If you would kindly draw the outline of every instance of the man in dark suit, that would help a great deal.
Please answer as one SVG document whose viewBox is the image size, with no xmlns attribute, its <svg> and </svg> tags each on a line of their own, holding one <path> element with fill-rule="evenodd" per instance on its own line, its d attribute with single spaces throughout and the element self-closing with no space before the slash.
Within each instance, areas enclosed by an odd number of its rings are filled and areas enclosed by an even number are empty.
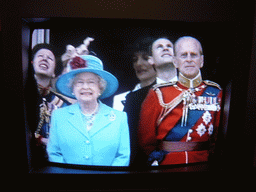
<svg viewBox="0 0 256 192">
<path fill-rule="evenodd" d="M 142 103 L 146 97 L 149 90 L 156 82 L 156 72 L 153 66 L 148 63 L 148 59 L 150 54 L 150 50 L 149 49 L 152 44 L 155 40 L 152 38 L 147 38 L 137 41 L 139 42 L 134 44 L 133 50 L 133 67 L 139 82 L 132 91 L 130 91 L 114 96 L 114 108 L 125 111 L 128 116 L 128 121 L 130 133 L 131 153 L 130 166 L 134 167 L 134 166 L 142 164 L 139 162 L 144 158 L 139 155 L 140 153 L 137 144 L 137 129 L 139 120 L 140 108 Z"/>
</svg>

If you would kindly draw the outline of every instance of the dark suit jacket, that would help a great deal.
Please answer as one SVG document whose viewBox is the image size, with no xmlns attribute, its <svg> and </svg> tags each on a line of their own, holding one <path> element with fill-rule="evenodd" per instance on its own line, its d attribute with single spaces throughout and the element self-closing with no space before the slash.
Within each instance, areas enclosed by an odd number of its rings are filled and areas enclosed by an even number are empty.
<svg viewBox="0 0 256 192">
<path fill-rule="evenodd" d="M 140 166 L 143 164 L 139 162 L 146 162 L 142 160 L 147 157 L 145 157 L 141 156 L 140 150 L 138 146 L 137 131 L 137 129 L 139 121 L 141 106 L 148 93 L 150 89 L 156 82 L 155 82 L 150 85 L 133 92 L 130 92 L 126 97 L 126 101 L 124 105 L 124 110 L 127 114 L 130 133 L 131 153 L 130 166 Z"/>
</svg>

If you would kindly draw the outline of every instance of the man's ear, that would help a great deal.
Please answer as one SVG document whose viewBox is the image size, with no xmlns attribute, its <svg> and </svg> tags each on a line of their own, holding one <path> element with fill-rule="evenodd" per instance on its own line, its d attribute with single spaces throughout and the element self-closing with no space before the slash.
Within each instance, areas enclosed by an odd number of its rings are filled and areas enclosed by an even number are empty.
<svg viewBox="0 0 256 192">
<path fill-rule="evenodd" d="M 154 65 L 154 60 L 152 56 L 148 56 L 148 62 L 150 65 Z"/>
<path fill-rule="evenodd" d="M 204 55 L 201 55 L 200 61 L 201 59 L 200 64 L 200 68 L 202 68 L 204 64 Z"/>
</svg>

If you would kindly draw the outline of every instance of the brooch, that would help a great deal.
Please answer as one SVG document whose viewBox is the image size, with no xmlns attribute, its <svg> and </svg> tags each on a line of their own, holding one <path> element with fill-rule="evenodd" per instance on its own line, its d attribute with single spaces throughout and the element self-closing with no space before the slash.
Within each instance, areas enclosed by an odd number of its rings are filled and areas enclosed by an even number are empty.
<svg viewBox="0 0 256 192">
<path fill-rule="evenodd" d="M 109 115 L 109 119 L 110 121 L 114 121 L 116 119 L 116 115 L 112 110 Z"/>
</svg>

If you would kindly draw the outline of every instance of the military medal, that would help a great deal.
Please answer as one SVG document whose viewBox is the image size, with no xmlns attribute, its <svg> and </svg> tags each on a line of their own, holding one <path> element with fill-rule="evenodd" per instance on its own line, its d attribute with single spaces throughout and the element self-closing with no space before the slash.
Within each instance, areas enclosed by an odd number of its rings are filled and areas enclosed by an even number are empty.
<svg viewBox="0 0 256 192">
<path fill-rule="evenodd" d="M 47 102 L 45 98 L 43 98 L 43 102 L 44 103 L 40 104 L 39 108 L 40 106 L 40 120 L 38 124 L 37 130 L 35 132 L 35 138 L 39 138 L 41 136 L 40 133 L 42 127 L 44 122 L 48 123 L 49 125 L 51 113 L 52 109 L 47 109 L 50 107 L 47 104 Z M 48 130 L 47 131 L 48 133 Z"/>
<path fill-rule="evenodd" d="M 188 114 L 189 104 L 193 101 L 196 96 L 194 93 L 195 90 L 193 89 L 188 89 L 188 90 L 184 92 L 183 97 L 183 111 L 181 125 L 182 127 L 187 125 L 187 120 Z"/>
<path fill-rule="evenodd" d="M 198 97 L 194 98 L 192 102 L 188 104 L 188 108 L 191 110 L 198 110 L 215 111 L 219 111 L 221 107 L 220 108 L 219 100 L 218 102 L 216 97 L 200 96 L 196 96 Z"/>
<path fill-rule="evenodd" d="M 176 84 L 171 85 L 181 92 L 178 96 L 171 101 L 172 102 L 166 103 L 164 102 L 162 93 L 157 85 L 154 89 L 156 93 L 159 100 L 159 103 L 163 108 L 157 120 L 157 125 L 159 125 L 166 116 L 180 103 L 183 102 L 182 116 L 181 119 L 181 127 L 187 126 L 188 116 L 189 110 L 210 111 L 219 111 L 221 108 L 220 104 L 221 100 L 216 97 L 216 93 L 215 93 L 211 91 L 210 90 L 205 92 L 206 96 L 196 96 L 195 93 L 201 91 L 207 87 L 208 86 L 204 84 L 198 87 L 192 88 L 187 89 L 187 90 L 183 89 Z M 206 83 L 208 83 L 209 84 L 210 83 L 206 81 Z"/>
</svg>

